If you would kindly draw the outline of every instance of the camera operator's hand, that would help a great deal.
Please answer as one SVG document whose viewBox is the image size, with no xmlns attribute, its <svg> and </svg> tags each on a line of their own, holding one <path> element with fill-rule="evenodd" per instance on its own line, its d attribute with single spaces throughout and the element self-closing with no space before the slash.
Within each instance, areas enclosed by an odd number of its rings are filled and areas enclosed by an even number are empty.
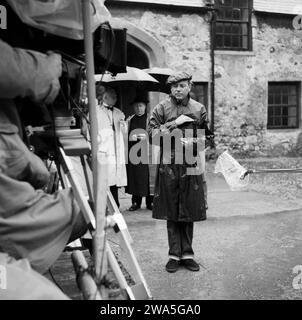
<svg viewBox="0 0 302 320">
<path fill-rule="evenodd" d="M 59 77 L 61 76 L 62 72 L 62 62 L 61 57 L 59 54 L 48 52 L 45 58 L 45 65 L 41 71 L 45 71 L 41 75 L 40 83 L 37 83 L 38 87 L 37 88 L 36 94 L 33 98 L 35 101 L 42 102 L 46 104 L 52 103 L 55 99 L 60 89 Z M 44 78 L 41 76 L 44 75 Z"/>
<path fill-rule="evenodd" d="M 0 40 L 0 50 L 1 54 L 0 65 L 0 97 L 5 98 L 28 97 L 32 100 L 37 102 L 49 104 L 55 99 L 60 89 L 59 78 L 62 72 L 62 64 L 60 55 L 53 53 L 43 54 L 39 52 L 12 47 L 6 43 Z"/>
</svg>

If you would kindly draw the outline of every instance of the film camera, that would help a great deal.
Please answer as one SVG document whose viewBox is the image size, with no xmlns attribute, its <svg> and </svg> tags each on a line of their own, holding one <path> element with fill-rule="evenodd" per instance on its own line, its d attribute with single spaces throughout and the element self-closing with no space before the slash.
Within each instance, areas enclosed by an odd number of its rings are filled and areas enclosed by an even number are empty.
<svg viewBox="0 0 302 320">
<path fill-rule="evenodd" d="M 21 118 L 25 127 L 43 128 L 39 134 L 30 134 L 28 144 L 33 146 L 37 154 L 43 158 L 55 147 L 55 142 L 53 138 L 54 129 L 67 128 L 81 128 L 83 119 L 87 113 L 86 106 L 83 102 L 85 99 L 85 62 L 84 41 L 65 38 L 45 32 L 24 24 L 6 2 L 5 0 L 0 0 L 0 5 L 6 6 L 7 12 L 7 29 L 0 30 L 0 39 L 15 47 L 39 51 L 44 53 L 50 51 L 56 52 L 61 54 L 63 63 L 62 67 L 63 73 L 60 79 L 61 89 L 59 94 L 54 102 L 51 106 L 46 106 L 36 105 L 31 101 L 23 99 L 19 103 L 19 110 Z M 108 23 L 104 23 L 97 28 L 93 34 L 95 71 L 99 74 L 107 70 L 113 73 L 126 72 L 126 48 L 127 44 L 126 39 L 126 29 L 112 29 Z"/>
</svg>

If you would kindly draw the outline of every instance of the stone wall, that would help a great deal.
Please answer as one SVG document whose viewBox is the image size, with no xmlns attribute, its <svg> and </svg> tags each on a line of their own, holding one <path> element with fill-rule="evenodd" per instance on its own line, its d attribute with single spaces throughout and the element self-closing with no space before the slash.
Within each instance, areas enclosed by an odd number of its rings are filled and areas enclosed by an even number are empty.
<svg viewBox="0 0 302 320">
<path fill-rule="evenodd" d="M 253 51 L 246 54 L 216 53 L 215 76 L 216 80 L 215 103 L 215 128 L 218 142 L 220 146 L 227 145 L 235 152 L 249 156 L 266 155 L 278 155 L 295 154 L 297 141 L 301 129 L 275 130 L 267 130 L 267 93 L 269 81 L 302 81 L 302 32 L 291 28 L 291 17 L 281 17 L 275 18 L 258 16 L 253 18 Z"/>
<path fill-rule="evenodd" d="M 113 17 L 123 19 L 131 23 L 140 28 L 155 38 L 164 48 L 166 56 L 165 58 L 167 66 L 172 69 L 185 69 L 192 73 L 200 81 L 209 81 L 211 68 L 210 59 L 209 25 L 205 20 L 203 15 L 191 11 L 187 12 L 177 9 L 164 9 L 158 10 L 154 9 L 138 8 L 124 6 L 109 8 Z"/>
<path fill-rule="evenodd" d="M 227 146 L 235 153 L 248 156 L 294 154 L 300 129 L 280 130 L 267 130 L 267 94 L 269 81 L 302 81 L 302 31 L 293 29 L 291 16 L 279 16 L 271 17 L 258 14 L 253 17 L 253 51 L 244 53 L 215 51 L 215 126 L 216 142 L 218 147 Z M 210 83 L 210 73 L 211 69 L 209 27 L 207 14 L 195 11 L 185 12 L 178 9 L 154 8 L 120 6 L 109 8 L 113 16 L 128 21 L 146 32 L 157 40 L 164 48 L 166 65 L 172 69 L 185 69 L 194 74 L 198 81 L 204 81 Z"/>
</svg>

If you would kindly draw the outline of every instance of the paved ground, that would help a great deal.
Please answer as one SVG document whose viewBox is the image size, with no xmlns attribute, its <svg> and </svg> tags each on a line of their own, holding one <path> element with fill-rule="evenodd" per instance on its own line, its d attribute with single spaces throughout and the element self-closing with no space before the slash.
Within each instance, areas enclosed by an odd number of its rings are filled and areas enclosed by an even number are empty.
<svg viewBox="0 0 302 320">
<path fill-rule="evenodd" d="M 197 261 L 202 265 L 201 272 L 193 273 L 183 269 L 174 274 L 167 273 L 164 268 L 167 258 L 167 242 L 166 231 L 164 222 L 150 220 L 150 215 L 145 212 L 141 212 L 136 215 L 132 214 L 127 219 L 129 229 L 134 241 L 133 247 L 150 289 L 155 299 L 283 299 L 302 298 L 302 290 L 297 291 L 292 288 L 292 283 L 294 276 L 292 272 L 293 266 L 302 265 L 302 213 L 297 211 L 273 215 L 250 217 L 245 217 L 216 220 L 210 219 L 205 222 L 197 224 L 195 228 L 194 247 Z"/>
<path fill-rule="evenodd" d="M 248 191 L 236 192 L 230 191 L 223 178 L 210 173 L 207 177 L 209 192 L 208 200 L 209 204 L 208 217 L 206 221 L 195 224 L 193 244 L 197 261 L 201 264 L 201 271 L 195 273 L 182 269 L 173 274 L 166 273 L 164 266 L 167 261 L 167 238 L 165 221 L 151 219 L 151 212 L 145 209 L 134 212 L 130 212 L 126 210 L 130 205 L 130 196 L 122 193 L 120 197 L 121 207 L 131 235 L 134 241 L 133 246 L 138 260 L 154 299 L 178 299 L 182 300 L 217 299 L 302 299 L 302 289 L 298 290 L 293 289 L 292 283 L 295 276 L 292 269 L 297 265 L 302 265 L 302 198 L 285 199 L 280 196 L 256 192 L 250 187 Z M 67 294 L 74 299 L 79 299 L 80 295 L 76 288 L 73 269 L 68 254 L 65 253 L 53 268 L 54 275 Z M 117 245 L 115 237 L 111 236 L 111 245 L 117 253 L 121 253 L 121 248 Z"/>
<path fill-rule="evenodd" d="M 133 247 L 150 289 L 155 299 L 289 299 L 302 299 L 302 290 L 293 290 L 292 283 L 295 276 L 292 271 L 294 266 L 302 264 L 302 203 L 301 199 L 289 201 L 276 197 L 255 192 L 232 192 L 225 183 L 223 178 L 216 176 L 208 177 L 209 187 L 209 202 L 208 221 L 195 223 L 194 247 L 196 259 L 201 265 L 201 271 L 196 273 L 181 269 L 174 274 L 167 273 L 164 268 L 167 258 L 167 239 L 165 221 L 152 220 L 150 211 L 142 210 L 135 212 L 124 211 L 124 215 L 134 242 Z M 124 210 L 129 204 L 130 198 L 125 196 L 121 203 Z"/>
</svg>

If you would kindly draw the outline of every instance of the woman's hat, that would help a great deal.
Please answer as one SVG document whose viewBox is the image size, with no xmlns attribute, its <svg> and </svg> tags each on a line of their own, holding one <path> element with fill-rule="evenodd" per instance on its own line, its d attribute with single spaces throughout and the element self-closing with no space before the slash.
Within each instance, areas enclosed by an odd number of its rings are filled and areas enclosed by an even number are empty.
<svg viewBox="0 0 302 320">
<path fill-rule="evenodd" d="M 146 105 L 150 102 L 149 101 L 146 97 L 136 97 L 132 103 L 130 104 L 133 105 L 140 102 L 145 103 Z"/>
</svg>

